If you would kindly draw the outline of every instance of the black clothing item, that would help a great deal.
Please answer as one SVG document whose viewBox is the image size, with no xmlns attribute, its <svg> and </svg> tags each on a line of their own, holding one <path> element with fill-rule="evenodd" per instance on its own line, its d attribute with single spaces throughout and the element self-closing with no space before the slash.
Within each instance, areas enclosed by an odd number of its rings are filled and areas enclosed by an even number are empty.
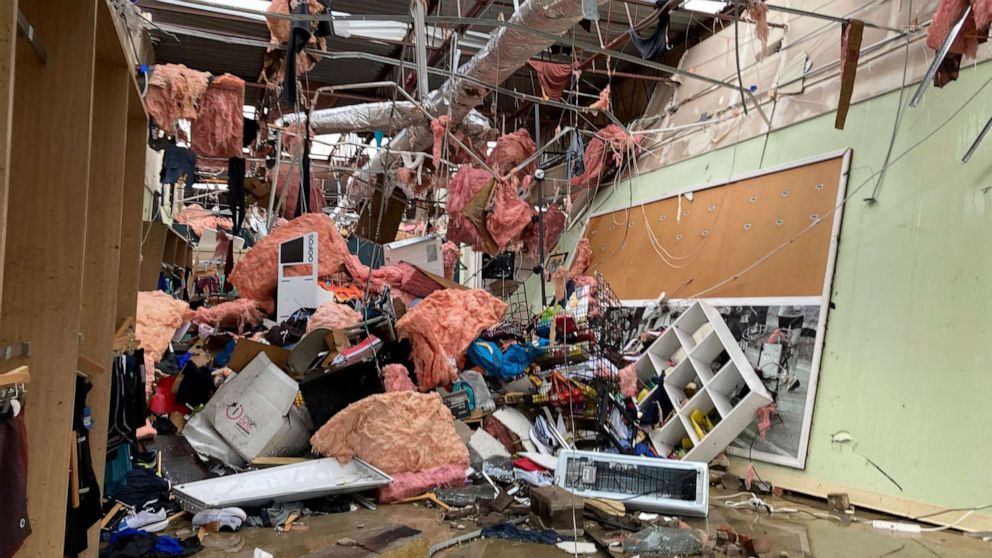
<svg viewBox="0 0 992 558">
<path fill-rule="evenodd" d="M 278 325 L 273 327 L 265 334 L 264 338 L 269 344 L 282 347 L 298 342 L 306 332 L 308 316 L 304 315 L 300 316 L 294 315 Z"/>
<path fill-rule="evenodd" d="M 198 367 L 191 361 L 186 363 L 182 371 L 182 376 L 176 394 L 177 403 L 187 405 L 191 408 L 195 408 L 206 403 L 214 393 L 215 389 L 210 371 L 205 367 Z"/>
<path fill-rule="evenodd" d="M 246 148 L 250 146 L 256 139 L 259 131 L 259 126 L 257 121 L 243 116 L 243 147 Z"/>
<path fill-rule="evenodd" d="M 303 144 L 303 153 L 301 165 L 301 190 L 303 199 L 303 203 L 297 203 L 296 216 L 301 216 L 304 212 L 304 204 L 306 207 L 306 212 L 313 212 L 313 208 L 310 207 L 310 189 L 311 185 L 310 178 L 310 147 L 309 126 L 304 130 L 305 136 Z M 306 112 L 306 120 L 309 124 L 310 113 L 309 108 Z"/>
<path fill-rule="evenodd" d="M 73 430 L 76 436 L 77 466 L 76 474 L 79 480 L 79 506 L 74 509 L 72 502 L 71 485 L 67 494 L 67 503 L 66 526 L 64 544 L 64 555 L 75 556 L 88 548 L 87 530 L 102 517 L 100 488 L 93 469 L 87 428 L 85 422 L 86 395 L 92 387 L 89 381 L 81 377 L 76 378 L 75 400 L 73 420 Z"/>
<path fill-rule="evenodd" d="M 170 487 L 167 481 L 157 476 L 152 470 L 141 467 L 135 467 L 128 474 L 125 487 L 116 495 L 116 500 L 124 504 L 140 510 L 162 498 L 167 498 Z"/>
<path fill-rule="evenodd" d="M 27 443 L 23 413 L 15 417 L 9 412 L 0 418 L 0 495 L 0 541 L 0 558 L 9 558 L 15 554 L 32 531 L 27 512 Z"/>
<path fill-rule="evenodd" d="M 233 231 L 236 236 L 241 229 L 245 214 L 245 191 L 244 187 L 245 179 L 245 160 L 242 158 L 230 158 L 228 170 L 228 199 L 232 212 L 234 228 Z"/>
<path fill-rule="evenodd" d="M 327 37 L 335 34 L 333 25 L 333 21 L 320 21 L 318 22 L 315 35 L 318 37 Z M 318 0 L 324 9 L 323 14 L 332 14 L 332 5 L 331 0 Z"/>
<path fill-rule="evenodd" d="M 290 106 L 295 106 L 297 98 L 297 82 L 296 55 L 302 51 L 312 36 L 312 26 L 309 20 L 302 19 L 293 21 L 291 28 L 286 52 L 283 90 L 282 95 L 282 102 Z M 300 1 L 292 11 L 293 16 L 309 15 L 308 1 Z"/>
<path fill-rule="evenodd" d="M 123 532 L 111 534 L 109 544 L 100 551 L 99 558 L 166 558 L 191 556 L 203 549 L 202 544 L 195 535 L 182 540 L 167 536 L 155 534 L 137 530 L 127 530 Z"/>
<path fill-rule="evenodd" d="M 112 379 L 107 451 L 110 452 L 125 444 L 136 443 L 136 430 L 144 425 L 148 412 L 145 396 L 145 376 L 143 350 L 139 350 L 129 354 L 115 357 L 112 369 Z"/>
<path fill-rule="evenodd" d="M 174 184 L 179 183 L 181 176 L 186 175 L 184 186 L 190 190 L 197 179 L 196 170 L 196 156 L 187 148 L 171 144 L 165 148 L 165 154 L 163 160 L 163 165 L 161 179 L 163 184 Z"/>
<path fill-rule="evenodd" d="M 633 27 L 629 31 L 630 41 L 638 51 L 641 57 L 645 59 L 651 59 L 661 52 L 667 51 L 667 33 L 670 21 L 670 15 L 666 11 L 658 20 L 654 31 L 648 38 L 642 38 Z"/>
</svg>

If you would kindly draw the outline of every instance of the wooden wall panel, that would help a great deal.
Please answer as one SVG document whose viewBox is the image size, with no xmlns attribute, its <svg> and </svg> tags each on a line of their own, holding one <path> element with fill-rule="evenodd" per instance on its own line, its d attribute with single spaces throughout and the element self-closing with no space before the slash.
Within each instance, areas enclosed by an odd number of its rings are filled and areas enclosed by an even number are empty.
<svg viewBox="0 0 992 558">
<path fill-rule="evenodd" d="M 131 88 L 129 92 L 124 178 L 123 205 L 120 238 L 120 253 L 116 321 L 118 327 L 129 317 L 135 317 L 140 265 L 142 234 L 142 213 L 144 190 L 145 156 L 148 121 L 140 97 L 135 89 Z"/>
<path fill-rule="evenodd" d="M 72 410 L 80 331 L 79 325 L 87 199 L 96 10 L 96 2 L 61 2 L 57 5 L 43 0 L 20 0 L 19 7 L 48 51 L 47 65 L 22 38 L 16 47 L 14 101 L 9 184 L 2 314 L 0 318 L 0 340 L 31 342 L 31 356 L 8 364 L 29 364 L 32 376 L 31 390 L 25 406 L 28 447 L 28 509 L 33 532 L 17 556 L 62 556 L 65 518 Z"/>
<path fill-rule="evenodd" d="M 707 298 L 750 297 L 822 296 L 834 216 L 830 211 L 836 204 L 844 157 L 839 157 L 694 192 L 692 201 L 672 197 L 591 218 L 585 233 L 593 251 L 590 272 L 600 271 L 621 299 L 654 299 L 663 291 L 671 298 L 692 298 L 701 293 Z M 713 287 L 734 276 L 809 226 L 815 217 L 826 216 L 821 223 L 749 272 L 718 288 Z"/>
<path fill-rule="evenodd" d="M 16 36 L 16 24 L 17 0 L 8 0 L 0 4 L 0 271 L 3 267 L 9 173 L 11 128 L 10 123 L 13 100 L 15 75 L 13 71 Z M 0 301 L 2 301 L 3 283 L 3 274 L 0 272 Z"/>
</svg>

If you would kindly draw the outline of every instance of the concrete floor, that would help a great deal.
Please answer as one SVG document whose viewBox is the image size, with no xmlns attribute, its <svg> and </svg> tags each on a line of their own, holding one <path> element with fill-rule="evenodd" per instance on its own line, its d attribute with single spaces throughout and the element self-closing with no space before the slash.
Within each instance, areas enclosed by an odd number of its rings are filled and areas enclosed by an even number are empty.
<svg viewBox="0 0 992 558">
<path fill-rule="evenodd" d="M 310 556 L 426 556 L 426 547 L 477 528 L 471 521 L 460 522 L 465 530 L 441 521 L 442 512 L 435 508 L 416 505 L 381 506 L 374 512 L 363 509 L 348 513 L 304 518 L 305 531 L 279 532 L 266 528 L 246 528 L 237 533 L 209 534 L 204 541 L 206 549 L 196 556 L 202 558 L 251 557 L 256 546 L 279 558 Z M 737 532 L 754 537 L 767 537 L 771 544 L 772 552 L 761 555 L 775 557 L 868 557 L 931 558 L 935 557 L 974 558 L 992 556 L 992 544 L 951 531 L 911 536 L 891 534 L 874 530 L 866 521 L 880 516 L 858 512 L 857 521 L 841 524 L 833 520 L 817 519 L 805 513 L 771 516 L 723 507 L 724 500 L 713 499 L 708 519 L 691 519 L 687 522 L 712 534 L 720 524 L 730 524 Z M 479 540 L 438 554 L 445 558 L 489 557 L 493 558 L 560 557 L 566 554 L 554 547 L 495 540 Z M 336 544 L 343 537 L 359 539 L 362 534 L 391 524 L 407 525 L 422 532 L 423 540 L 398 551 L 380 554 L 353 548 L 352 554 Z M 790 498 L 769 498 L 765 500 L 777 507 L 785 506 L 819 512 L 825 511 L 818 501 Z M 189 524 L 180 522 L 176 526 L 179 536 L 190 536 Z"/>
</svg>

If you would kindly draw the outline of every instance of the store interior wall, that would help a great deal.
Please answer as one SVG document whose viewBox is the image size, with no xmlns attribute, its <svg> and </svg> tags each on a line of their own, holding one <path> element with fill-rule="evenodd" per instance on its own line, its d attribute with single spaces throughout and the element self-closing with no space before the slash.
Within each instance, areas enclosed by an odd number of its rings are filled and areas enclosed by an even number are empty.
<svg viewBox="0 0 992 558">
<path fill-rule="evenodd" d="M 921 107 L 906 111 L 876 203 L 867 203 L 883 165 L 900 97 L 897 91 L 853 105 L 844 131 L 835 130 L 832 113 L 646 173 L 599 192 L 593 211 L 622 208 L 653 196 L 847 148 L 853 152 L 815 408 L 805 472 L 756 462 L 757 473 L 781 486 L 816 494 L 849 490 L 857 503 L 913 515 L 928 504 L 954 508 L 982 505 L 992 491 L 992 477 L 986 474 L 992 454 L 992 439 L 974 435 L 976 426 L 992 420 L 986 396 L 992 389 L 992 378 L 987 374 L 988 340 L 992 334 L 992 300 L 975 295 L 987 290 L 992 244 L 982 241 L 992 235 L 991 143 L 984 145 L 968 165 L 960 160 L 992 112 L 992 63 L 962 69 L 960 80 L 942 89 L 931 89 Z M 860 455 L 830 440 L 840 430 L 851 434 L 859 452 L 869 457 L 902 485 L 901 491 Z M 583 231 L 579 223 L 563 236 L 559 248 L 571 252 Z M 973 524 L 990 528 L 992 517 L 975 514 Z M 537 300 L 537 278 L 528 281 L 529 300 Z M 968 423 L 961 422 L 962 410 L 967 408 Z M 902 103 L 913 93 L 910 85 Z"/>
</svg>

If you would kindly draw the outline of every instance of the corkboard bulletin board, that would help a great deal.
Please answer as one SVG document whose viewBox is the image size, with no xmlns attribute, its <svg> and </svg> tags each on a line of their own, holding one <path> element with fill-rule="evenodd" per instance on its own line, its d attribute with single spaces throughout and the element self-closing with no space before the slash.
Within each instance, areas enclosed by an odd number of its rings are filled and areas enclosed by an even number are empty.
<svg viewBox="0 0 992 558">
<path fill-rule="evenodd" d="M 831 254 L 831 241 L 840 211 L 830 213 L 842 198 L 846 181 L 844 152 L 821 160 L 692 191 L 692 202 L 683 194 L 591 217 L 584 234 L 594 251 L 589 272 L 600 271 L 621 299 L 655 299 L 663 291 L 670 298 L 718 298 L 822 296 Z M 731 278 L 810 226 L 818 218 L 820 223 L 748 272 L 715 289 L 711 287 Z"/>
</svg>

